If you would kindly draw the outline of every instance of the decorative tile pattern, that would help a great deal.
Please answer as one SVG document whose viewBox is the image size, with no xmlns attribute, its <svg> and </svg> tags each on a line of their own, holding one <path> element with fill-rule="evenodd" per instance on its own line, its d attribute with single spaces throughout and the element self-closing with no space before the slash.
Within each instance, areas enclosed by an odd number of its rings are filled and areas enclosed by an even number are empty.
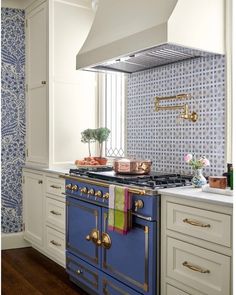
<svg viewBox="0 0 236 295">
<path fill-rule="evenodd" d="M 194 152 L 199 156 L 204 155 L 210 160 L 211 166 L 203 171 L 205 175 L 221 175 L 224 171 L 225 155 L 224 157 L 225 141 L 225 60 L 224 56 L 213 56 L 193 59 L 137 73 L 130 75 L 128 79 L 127 136 L 127 150 L 128 156 L 134 156 L 138 158 L 149 159 L 153 160 L 153 170 L 164 172 L 192 173 L 191 169 L 183 160 L 183 156 L 187 153 Z M 199 117 L 198 121 L 195 123 L 184 120 L 178 120 L 178 116 L 181 111 L 176 110 L 155 112 L 154 107 L 154 100 L 155 96 L 162 96 L 175 95 L 180 93 L 189 93 L 193 96 L 190 100 L 162 101 L 161 105 L 189 103 L 190 112 L 194 111 L 198 113 Z"/>
<path fill-rule="evenodd" d="M 1 121 L 2 125 L 1 131 L 2 149 L 2 171 L 1 175 L 2 179 L 2 232 L 17 232 L 22 230 L 22 196 L 21 175 L 22 167 L 25 161 L 25 96 L 24 92 L 25 74 L 25 51 L 24 14 L 24 10 L 5 8 L 1 8 L 1 46 L 2 50 L 1 63 L 1 73 L 2 77 L 1 88 L 1 113 L 2 117 Z"/>
</svg>

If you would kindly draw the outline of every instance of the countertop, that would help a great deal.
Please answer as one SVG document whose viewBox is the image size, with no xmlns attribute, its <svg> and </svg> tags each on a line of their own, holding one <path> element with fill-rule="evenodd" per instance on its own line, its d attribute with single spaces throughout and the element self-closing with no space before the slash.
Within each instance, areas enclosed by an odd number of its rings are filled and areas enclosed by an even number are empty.
<svg viewBox="0 0 236 295">
<path fill-rule="evenodd" d="M 29 165 L 25 165 L 24 168 L 27 169 L 31 169 L 48 173 L 56 173 L 61 175 L 68 174 L 70 169 L 75 169 L 76 167 L 75 165 L 71 164 L 67 164 L 65 165 L 61 165 L 51 166 L 50 168 L 38 167 Z"/>
<path fill-rule="evenodd" d="M 158 192 L 162 195 L 184 198 L 186 199 L 200 201 L 210 203 L 227 206 L 231 207 L 233 206 L 233 202 L 234 196 L 230 196 L 217 194 L 215 193 L 203 192 L 201 188 L 197 188 L 186 186 L 188 187 L 180 187 L 172 188 L 160 189 Z"/>
</svg>

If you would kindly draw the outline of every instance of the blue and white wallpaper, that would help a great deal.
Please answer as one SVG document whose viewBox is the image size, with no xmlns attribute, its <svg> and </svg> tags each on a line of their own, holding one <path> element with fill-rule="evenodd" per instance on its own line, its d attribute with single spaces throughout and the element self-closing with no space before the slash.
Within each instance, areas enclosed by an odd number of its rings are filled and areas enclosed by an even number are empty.
<svg viewBox="0 0 236 295">
<path fill-rule="evenodd" d="M 194 153 L 199 157 L 204 155 L 210 160 L 211 166 L 203 169 L 204 174 L 209 175 L 220 175 L 224 172 L 225 158 L 225 134 L 226 130 L 225 125 L 225 103 L 226 105 L 225 94 L 226 89 L 225 80 L 225 56 L 210 56 L 180 62 L 141 72 L 132 74 L 128 79 L 127 128 L 127 151 L 128 155 L 153 160 L 153 171 L 191 174 L 191 167 L 185 163 L 183 158 L 186 153 Z M 192 98 L 187 100 L 174 100 L 167 102 L 162 100 L 161 105 L 175 105 L 187 103 L 191 112 L 197 112 L 199 116 L 198 121 L 194 123 L 178 118 L 181 111 L 177 110 L 161 111 L 155 113 L 154 96 L 171 96 L 182 93 L 187 93 L 191 94 Z"/>
<path fill-rule="evenodd" d="M 21 182 L 22 170 L 25 160 L 25 96 L 24 92 L 25 82 L 25 42 L 24 19 L 24 11 L 19 9 L 2 8 L 1 11 L 1 71 L 2 78 L 1 85 L 1 121 L 2 127 L 1 131 L 2 149 L 2 169 L 1 173 L 2 181 L 2 232 L 6 233 L 22 231 L 22 187 Z"/>
</svg>

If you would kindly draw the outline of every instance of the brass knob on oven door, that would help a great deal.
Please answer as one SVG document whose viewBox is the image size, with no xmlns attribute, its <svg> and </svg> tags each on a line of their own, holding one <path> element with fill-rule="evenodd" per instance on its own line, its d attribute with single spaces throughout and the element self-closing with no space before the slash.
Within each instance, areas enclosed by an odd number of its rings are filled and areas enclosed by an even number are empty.
<svg viewBox="0 0 236 295">
<path fill-rule="evenodd" d="M 102 240 L 101 244 L 102 242 L 102 247 L 106 249 L 109 249 L 111 246 L 112 242 L 110 236 L 106 233 L 103 232 L 102 235 Z"/>
<path fill-rule="evenodd" d="M 86 194 L 88 193 L 88 189 L 85 187 L 84 187 L 80 189 L 80 192 Z"/>
<path fill-rule="evenodd" d="M 99 189 L 96 193 L 95 191 L 95 196 L 101 198 L 102 197 L 102 193 Z"/>
<path fill-rule="evenodd" d="M 79 189 L 77 185 L 73 185 L 71 189 L 71 190 L 75 192 L 79 190 L 77 189 Z"/>
<path fill-rule="evenodd" d="M 135 212 L 136 211 L 139 209 L 143 208 L 144 206 L 144 202 L 141 200 L 136 200 L 134 204 L 135 208 Z"/>
<path fill-rule="evenodd" d="M 86 236 L 86 240 L 89 241 L 91 241 L 98 246 L 100 246 L 102 243 L 100 239 L 99 241 L 99 231 L 96 229 L 92 229 L 94 230 L 91 230 L 90 234 Z"/>
<path fill-rule="evenodd" d="M 95 194 L 95 190 L 93 189 L 89 189 L 88 192 L 89 195 L 94 195 Z"/>
<path fill-rule="evenodd" d="M 109 195 L 110 197 L 109 193 L 105 193 L 103 196 L 104 199 L 109 199 Z"/>
<path fill-rule="evenodd" d="M 67 190 L 71 190 L 72 188 L 72 184 L 67 184 L 66 187 Z"/>
</svg>

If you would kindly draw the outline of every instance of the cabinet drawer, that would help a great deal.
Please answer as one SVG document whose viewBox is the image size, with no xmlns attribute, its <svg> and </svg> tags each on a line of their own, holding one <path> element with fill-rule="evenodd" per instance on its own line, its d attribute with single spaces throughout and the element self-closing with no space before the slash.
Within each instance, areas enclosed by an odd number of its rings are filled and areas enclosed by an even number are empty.
<svg viewBox="0 0 236 295">
<path fill-rule="evenodd" d="M 213 211 L 204 210 L 183 205 L 180 205 L 168 202 L 167 205 L 167 228 L 169 229 L 198 238 L 212 242 L 229 247 L 231 247 L 231 240 L 230 236 L 231 230 L 231 216 L 225 214 L 212 212 Z"/>
<path fill-rule="evenodd" d="M 68 252 L 67 251 L 66 258 L 66 270 L 78 286 L 84 285 L 98 294 L 99 294 L 100 284 L 100 278 L 99 274 L 100 274 L 99 270 L 75 256 Z"/>
<path fill-rule="evenodd" d="M 168 284 L 167 283 L 166 295 L 189 295 L 189 294 L 183 291 L 172 286 Z"/>
<path fill-rule="evenodd" d="M 46 227 L 46 249 L 49 254 L 54 257 L 58 259 L 63 264 L 65 264 L 65 235 L 49 227 Z"/>
<path fill-rule="evenodd" d="M 203 248 L 199 247 L 168 237 L 167 240 L 167 276 L 203 293 L 203 294 L 214 295 L 230 295 L 230 257 L 207 250 Z"/>
<path fill-rule="evenodd" d="M 46 177 L 46 193 L 51 194 L 58 196 L 62 198 L 65 198 L 64 194 L 65 192 L 65 180 L 63 179 L 56 178 L 50 177 Z"/>
<path fill-rule="evenodd" d="M 65 203 L 63 202 L 58 201 L 54 199 L 47 197 L 46 200 L 46 221 L 49 225 L 54 226 L 55 226 L 64 232 L 65 230 Z"/>
</svg>

